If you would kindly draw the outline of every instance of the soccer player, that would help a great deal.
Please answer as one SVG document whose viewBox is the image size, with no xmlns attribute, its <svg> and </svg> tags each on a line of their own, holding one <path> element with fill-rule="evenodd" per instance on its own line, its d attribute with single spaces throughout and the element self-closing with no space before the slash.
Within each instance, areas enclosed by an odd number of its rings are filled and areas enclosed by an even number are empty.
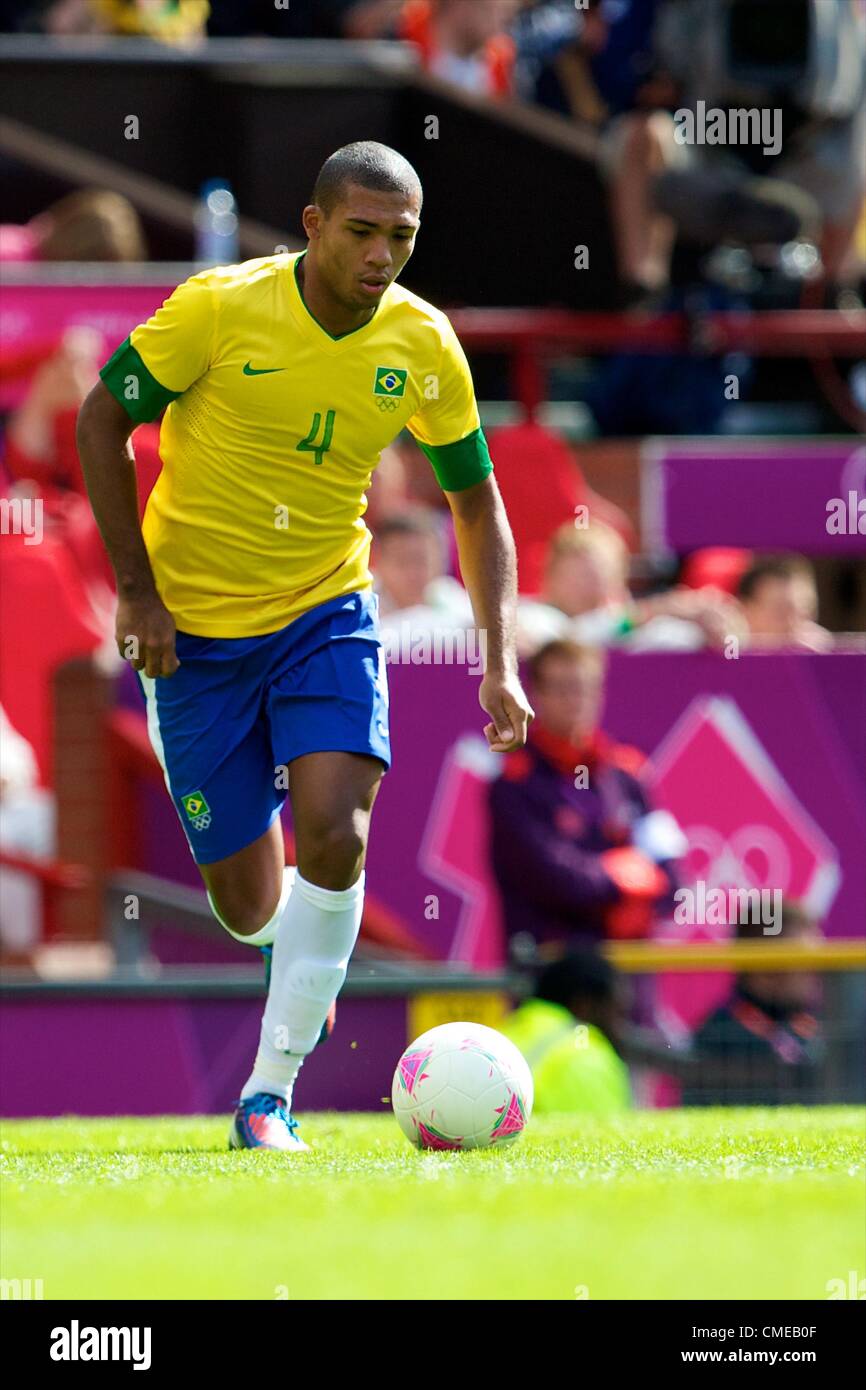
<svg viewBox="0 0 866 1390">
<path fill-rule="evenodd" d="M 303 217 L 308 249 L 205 271 L 188 279 L 112 355 L 79 413 L 79 449 L 93 509 L 117 577 L 117 648 L 140 675 L 152 743 L 218 921 L 234 938 L 271 951 L 268 993 L 254 1067 L 237 1103 L 229 1139 L 232 1147 L 306 1151 L 291 1106 L 294 1081 L 305 1058 L 325 1033 L 361 924 L 367 832 L 378 785 L 390 764 L 386 671 L 368 560 L 371 538 L 363 520 L 365 493 L 382 449 L 406 426 L 428 456 L 453 513 L 463 575 L 486 646 L 486 668 L 479 692 L 489 747 L 500 753 L 523 745 L 532 712 L 518 680 L 514 647 L 516 564 L 512 537 L 494 478 L 465 356 L 446 315 L 395 283 L 414 248 L 423 197 L 417 173 L 401 155 L 381 144 L 362 141 L 340 149 L 324 163 Z M 139 526 L 131 432 L 165 410 L 159 443 L 163 467 Z M 286 868 L 279 813 L 288 789 L 295 829 L 298 867 Z"/>
</svg>

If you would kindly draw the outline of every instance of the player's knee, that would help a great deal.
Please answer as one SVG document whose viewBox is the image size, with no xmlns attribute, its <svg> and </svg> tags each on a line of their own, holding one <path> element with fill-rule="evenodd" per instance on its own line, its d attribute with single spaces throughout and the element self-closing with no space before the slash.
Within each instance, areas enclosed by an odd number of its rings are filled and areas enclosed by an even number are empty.
<svg viewBox="0 0 866 1390">
<path fill-rule="evenodd" d="M 302 855 L 299 848 L 299 866 L 302 876 L 323 887 L 335 890 L 347 888 L 354 882 L 362 865 L 366 848 L 366 818 L 356 816 L 344 821 L 332 821 L 321 826 L 309 837 Z"/>
<path fill-rule="evenodd" d="M 251 936 L 261 930 L 273 917 L 279 902 L 279 895 L 273 898 L 263 895 L 255 895 L 245 894 L 231 889 L 221 888 L 216 891 L 210 890 L 213 906 L 219 921 L 230 931 L 242 936 Z"/>
</svg>

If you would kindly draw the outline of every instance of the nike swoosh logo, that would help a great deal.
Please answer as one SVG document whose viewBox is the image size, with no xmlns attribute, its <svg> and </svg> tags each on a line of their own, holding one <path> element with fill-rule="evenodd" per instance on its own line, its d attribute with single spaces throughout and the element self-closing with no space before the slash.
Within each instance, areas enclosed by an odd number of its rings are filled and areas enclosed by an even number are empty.
<svg viewBox="0 0 866 1390">
<path fill-rule="evenodd" d="M 285 370 L 280 368 L 262 369 L 256 369 L 252 367 L 249 361 L 243 366 L 243 374 L 249 376 L 268 374 Z"/>
</svg>

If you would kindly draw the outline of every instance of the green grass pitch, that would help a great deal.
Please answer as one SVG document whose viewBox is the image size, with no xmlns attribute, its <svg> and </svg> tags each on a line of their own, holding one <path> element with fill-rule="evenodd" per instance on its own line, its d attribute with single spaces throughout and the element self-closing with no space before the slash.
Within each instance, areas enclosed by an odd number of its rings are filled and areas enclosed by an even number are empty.
<svg viewBox="0 0 866 1390">
<path fill-rule="evenodd" d="M 390 1116 L 326 1113 L 303 1116 L 302 1132 L 316 1151 L 298 1157 L 226 1150 L 227 1119 L 206 1117 L 7 1121 L 2 1128 L 2 1277 L 42 1280 L 44 1299 L 757 1299 L 826 1299 L 828 1281 L 866 1273 L 866 1173 L 864 1169 L 864 1112 L 857 1107 L 820 1109 L 636 1112 L 613 1124 L 565 1117 L 536 1118 L 517 1143 L 498 1151 L 420 1153 L 411 1148 Z"/>
</svg>

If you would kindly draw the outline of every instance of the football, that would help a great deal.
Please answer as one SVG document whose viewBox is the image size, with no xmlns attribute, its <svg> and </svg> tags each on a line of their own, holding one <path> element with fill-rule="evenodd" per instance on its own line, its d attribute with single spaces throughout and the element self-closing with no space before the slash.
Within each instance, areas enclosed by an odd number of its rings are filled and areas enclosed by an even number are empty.
<svg viewBox="0 0 866 1390">
<path fill-rule="evenodd" d="M 395 1070 L 392 1087 L 392 1108 L 403 1133 L 416 1147 L 428 1149 L 466 1149 L 499 1146 L 515 1141 L 529 1122 L 533 1101 L 533 1082 L 529 1066 L 515 1045 L 496 1030 L 476 1023 L 456 1022 L 434 1027 L 421 1035 L 404 1051 Z"/>
</svg>

